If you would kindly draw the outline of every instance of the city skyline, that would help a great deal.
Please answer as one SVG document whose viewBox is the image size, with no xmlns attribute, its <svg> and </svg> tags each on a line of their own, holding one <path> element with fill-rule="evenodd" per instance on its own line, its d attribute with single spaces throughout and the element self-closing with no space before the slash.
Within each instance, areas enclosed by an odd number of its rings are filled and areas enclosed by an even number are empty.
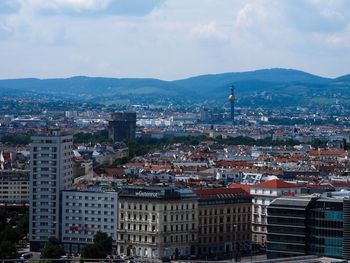
<svg viewBox="0 0 350 263">
<path fill-rule="evenodd" d="M 2 71 L 0 75 L 0 79 L 9 78 L 36 77 L 42 78 L 65 77 L 76 75 L 122 77 L 151 77 L 169 80 L 210 73 L 244 71 L 274 67 L 295 68 L 326 77 L 335 77 L 350 73 L 348 63 L 350 26 L 348 21 L 350 4 L 346 1 L 238 1 L 183 1 L 163 0 L 128 1 L 108 0 L 101 1 L 93 0 L 56 0 L 52 1 L 32 0 L 26 1 L 2 1 L 0 5 L 0 54 Z"/>
</svg>

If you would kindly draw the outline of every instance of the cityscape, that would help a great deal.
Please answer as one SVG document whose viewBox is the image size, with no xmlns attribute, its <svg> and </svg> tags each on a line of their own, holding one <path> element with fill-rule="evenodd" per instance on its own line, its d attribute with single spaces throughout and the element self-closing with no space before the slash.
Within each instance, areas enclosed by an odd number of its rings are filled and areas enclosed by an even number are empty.
<svg viewBox="0 0 350 263">
<path fill-rule="evenodd" d="M 143 263 L 162 262 L 187 263 L 197 262 L 324 263 L 350 263 L 350 69 L 348 64 L 350 4 L 346 1 L 231 1 L 129 0 L 60 0 L 44 1 L 4 0 L 0 5 L 0 65 L 4 68 L 0 75 L 0 262 L 98 262 Z M 269 36 L 275 36 L 277 31 L 291 42 L 270 43 Z"/>
</svg>

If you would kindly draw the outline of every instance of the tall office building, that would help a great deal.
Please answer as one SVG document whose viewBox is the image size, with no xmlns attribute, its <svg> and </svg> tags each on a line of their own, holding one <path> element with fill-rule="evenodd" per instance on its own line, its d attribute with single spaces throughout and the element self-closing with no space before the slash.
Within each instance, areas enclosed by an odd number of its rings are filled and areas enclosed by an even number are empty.
<svg viewBox="0 0 350 263">
<path fill-rule="evenodd" d="M 31 250 L 38 251 L 43 247 L 49 237 L 53 236 L 60 239 L 60 194 L 61 190 L 70 189 L 72 182 L 72 165 L 71 161 L 73 140 L 72 135 L 67 135 L 56 129 L 46 130 L 44 134 L 32 137 L 31 152 L 30 194 L 30 222 L 29 237 Z"/>
<path fill-rule="evenodd" d="M 136 133 L 136 113 L 134 112 L 114 112 L 109 114 L 109 123 L 108 130 L 109 136 L 113 141 L 114 142 L 126 140 L 135 139 Z"/>
</svg>

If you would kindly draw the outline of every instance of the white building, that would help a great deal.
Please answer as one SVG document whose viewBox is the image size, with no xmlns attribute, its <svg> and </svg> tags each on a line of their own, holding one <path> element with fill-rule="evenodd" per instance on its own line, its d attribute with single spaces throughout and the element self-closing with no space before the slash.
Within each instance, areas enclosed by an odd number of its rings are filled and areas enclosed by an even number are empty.
<svg viewBox="0 0 350 263">
<path fill-rule="evenodd" d="M 30 192 L 30 211 L 29 237 L 31 250 L 38 251 L 43 247 L 49 237 L 53 236 L 60 239 L 60 191 L 66 189 L 70 189 L 72 182 L 72 164 L 71 160 L 72 156 L 72 136 L 62 134 L 58 129 L 50 129 L 43 135 L 32 137 L 31 152 Z"/>
<path fill-rule="evenodd" d="M 253 197 L 252 204 L 252 239 L 253 243 L 259 244 L 265 246 L 266 241 L 267 227 L 267 206 L 276 198 L 285 195 L 293 196 L 301 193 L 301 186 L 294 183 L 289 183 L 278 179 L 272 180 L 257 184 L 251 186 L 250 193 Z"/>
<path fill-rule="evenodd" d="M 61 231 L 62 237 L 61 239 L 64 244 L 65 251 L 72 253 L 80 252 L 82 247 L 89 243 L 93 243 L 93 238 L 95 234 L 99 230 L 106 233 L 113 238 L 113 246 L 116 246 L 116 233 L 118 220 L 118 196 L 117 192 L 104 192 L 100 189 L 90 189 L 85 191 L 68 190 L 62 192 L 62 216 Z"/>
<path fill-rule="evenodd" d="M 191 189 L 180 189 L 169 187 L 138 187 L 134 186 L 123 189 L 119 195 L 119 218 L 117 248 L 118 254 L 138 256 L 149 258 L 153 258 L 172 257 L 177 258 L 196 254 L 196 245 L 198 241 L 198 199 Z"/>
</svg>

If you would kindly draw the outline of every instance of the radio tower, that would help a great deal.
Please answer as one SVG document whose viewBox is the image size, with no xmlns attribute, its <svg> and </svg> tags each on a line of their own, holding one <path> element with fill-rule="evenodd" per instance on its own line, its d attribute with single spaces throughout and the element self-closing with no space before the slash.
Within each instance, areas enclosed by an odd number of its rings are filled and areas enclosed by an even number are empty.
<svg viewBox="0 0 350 263">
<path fill-rule="evenodd" d="M 232 124 L 234 124 L 234 103 L 236 99 L 234 93 L 234 85 L 232 85 L 230 89 L 231 91 L 231 93 L 228 98 L 229 101 L 231 106 L 231 116 Z"/>
</svg>

